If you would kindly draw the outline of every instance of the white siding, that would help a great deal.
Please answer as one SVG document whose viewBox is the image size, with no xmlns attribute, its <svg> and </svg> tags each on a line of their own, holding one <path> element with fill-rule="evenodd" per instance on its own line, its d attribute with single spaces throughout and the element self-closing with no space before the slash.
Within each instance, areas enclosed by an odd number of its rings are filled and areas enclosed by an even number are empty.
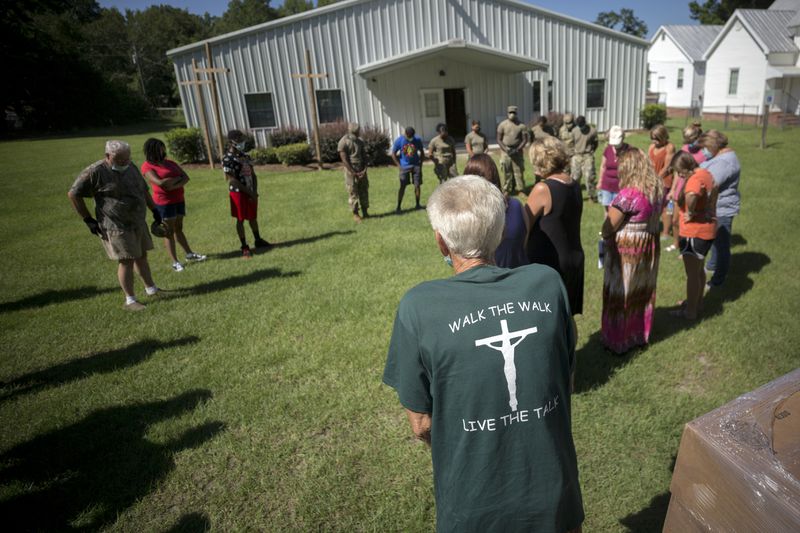
<svg viewBox="0 0 800 533">
<path fill-rule="evenodd" d="M 691 106 L 696 91 L 695 69 L 692 63 L 667 34 L 661 30 L 648 51 L 648 68 L 651 78 L 650 91 L 659 93 L 668 107 L 687 108 Z M 683 87 L 678 89 L 678 71 L 683 68 Z"/>
<path fill-rule="evenodd" d="M 753 38 L 743 26 L 737 21 L 715 49 L 706 62 L 706 74 L 704 106 L 704 112 L 717 113 L 725 112 L 726 105 L 733 111 L 741 112 L 744 105 L 745 113 L 759 114 L 763 99 L 767 62 L 766 57 Z M 730 70 L 739 68 L 737 95 L 728 95 Z"/>
<path fill-rule="evenodd" d="M 488 135 L 496 116 L 505 113 L 505 106 L 514 102 L 527 122 L 537 110 L 533 110 L 533 80 L 542 81 L 542 107 L 547 110 L 547 80 L 553 80 L 553 110 L 580 113 L 603 130 L 615 123 L 631 129 L 639 126 L 639 113 L 644 101 L 647 43 L 508 0 L 374 0 L 339 4 L 320 9 L 317 15 L 294 17 L 287 22 L 267 25 L 210 40 L 216 67 L 229 67 L 233 72 L 220 76 L 223 129 L 248 128 L 243 94 L 253 92 L 272 92 L 277 126 L 293 125 L 311 128 L 305 80 L 292 79 L 290 74 L 304 71 L 304 49 L 311 49 L 313 71 L 329 73 L 328 79 L 314 80 L 317 89 L 341 88 L 346 119 L 382 127 L 394 134 L 421 115 L 419 89 L 426 87 L 460 87 L 466 89 L 468 114 L 482 121 Z M 361 66 L 454 39 L 460 39 L 546 62 L 550 71 L 509 74 L 463 65 L 438 65 L 428 62 L 366 79 L 354 72 Z M 180 81 L 190 78 L 192 56 L 205 67 L 203 47 L 186 47 L 170 52 Z M 595 78 L 606 79 L 604 108 L 586 110 L 586 82 Z M 194 94 L 189 87 L 180 87 L 188 125 L 198 125 Z M 210 89 L 204 89 L 207 114 L 211 123 Z M 265 144 L 267 130 L 256 130 L 258 144 Z M 430 77 L 440 69 L 448 70 L 448 77 Z"/>
</svg>

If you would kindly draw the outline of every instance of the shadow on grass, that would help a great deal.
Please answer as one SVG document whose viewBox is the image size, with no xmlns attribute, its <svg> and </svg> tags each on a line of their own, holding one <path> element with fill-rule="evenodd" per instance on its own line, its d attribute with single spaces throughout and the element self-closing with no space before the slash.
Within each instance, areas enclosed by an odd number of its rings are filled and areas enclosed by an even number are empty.
<svg viewBox="0 0 800 533">
<path fill-rule="evenodd" d="M 173 456 L 181 451 L 198 447 L 210 440 L 226 428 L 220 421 L 209 422 L 192 428 L 164 443 L 146 437 L 151 426 L 192 412 L 213 396 L 209 390 L 192 390 L 170 399 L 104 408 L 91 413 L 81 421 L 36 437 L 9 450 L 0 456 L 0 482 L 15 489 L 18 493 L 0 501 L 0 515 L 9 531 L 69 530 L 78 529 L 96 530 L 112 524 L 122 512 L 148 494 L 160 480 L 167 476 L 175 467 Z"/>
<path fill-rule="evenodd" d="M 284 272 L 277 268 L 268 268 L 254 271 L 250 273 L 221 279 L 203 283 L 190 287 L 172 290 L 165 290 L 165 298 L 171 299 L 217 292 L 252 284 L 274 278 L 285 278 L 296 277 L 302 273 L 298 271 L 292 271 Z"/>
<path fill-rule="evenodd" d="M 204 513 L 188 513 L 190 514 L 183 515 L 175 526 L 168 529 L 165 533 L 204 533 L 212 529 L 210 520 Z"/>
<path fill-rule="evenodd" d="M 662 531 L 669 504 L 670 496 L 670 492 L 665 492 L 653 498 L 647 507 L 633 514 L 631 514 L 619 520 L 620 524 L 626 527 L 628 532 L 633 533 L 649 533 L 658 531 Z"/>
<path fill-rule="evenodd" d="M 605 384 L 616 371 L 620 367 L 626 364 L 647 348 L 643 347 L 637 347 L 622 355 L 617 355 L 605 348 L 601 341 L 601 331 L 596 331 L 589 338 L 586 344 L 576 352 L 575 393 L 587 392 Z"/>
<path fill-rule="evenodd" d="M 663 341 L 678 332 L 696 327 L 705 320 L 720 314 L 724 311 L 724 304 L 739 299 L 755 285 L 751 275 L 759 272 L 772 261 L 766 254 L 757 252 L 732 253 L 731 262 L 731 269 L 723 286 L 713 289 L 706 294 L 703 300 L 703 310 L 696 321 L 689 321 L 671 316 L 669 312 L 678 306 L 658 307 L 655 311 L 653 321 L 653 330 L 651 336 L 651 344 Z"/>
<path fill-rule="evenodd" d="M 94 286 L 86 286 L 75 289 L 55 290 L 50 290 L 46 291 L 14 301 L 0 303 L 0 313 L 3 313 L 25 309 L 46 307 L 45 306 L 77 300 L 92 298 L 96 296 L 116 291 L 116 288 L 98 288 Z"/>
<path fill-rule="evenodd" d="M 349 235 L 355 233 L 354 229 L 346 231 L 333 231 L 314 236 L 296 239 L 288 241 L 273 243 L 273 248 L 265 249 L 251 248 L 252 255 L 260 255 L 268 252 L 273 249 L 286 248 L 298 245 L 309 244 L 321 240 L 337 236 Z M 219 259 L 226 259 L 241 258 L 242 254 L 240 250 L 233 250 L 233 251 L 208 255 L 210 258 Z"/>
<path fill-rule="evenodd" d="M 739 246 L 741 245 L 745 245 L 749 242 L 742 235 L 738 234 L 732 234 L 731 237 L 731 247 Z"/>
<path fill-rule="evenodd" d="M 61 385 L 91 376 L 95 374 L 106 374 L 144 362 L 152 356 L 156 351 L 179 346 L 184 346 L 198 342 L 199 338 L 195 335 L 164 342 L 151 339 L 144 340 L 123 348 L 114 350 L 99 352 L 86 357 L 65 362 L 46 369 L 26 374 L 0 385 L 10 391 L 4 394 L 0 393 L 0 400 L 7 400 L 18 396 Z"/>
<path fill-rule="evenodd" d="M 401 209 L 400 213 L 395 210 L 388 211 L 383 213 L 375 214 L 369 214 L 369 217 L 363 222 L 367 223 L 371 219 L 380 219 L 388 217 L 403 216 L 419 211 L 424 212 L 425 210 L 425 206 L 423 206 L 419 209 L 413 208 L 409 208 Z"/>
</svg>

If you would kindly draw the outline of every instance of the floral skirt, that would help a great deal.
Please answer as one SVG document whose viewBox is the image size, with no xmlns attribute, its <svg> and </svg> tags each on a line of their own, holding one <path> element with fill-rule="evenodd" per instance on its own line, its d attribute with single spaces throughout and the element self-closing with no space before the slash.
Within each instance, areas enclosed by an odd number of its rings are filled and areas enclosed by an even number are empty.
<svg viewBox="0 0 800 533">
<path fill-rule="evenodd" d="M 647 232 L 647 223 L 629 223 L 618 231 L 613 241 L 606 241 L 605 250 L 601 337 L 604 345 L 616 353 L 623 353 L 636 346 L 647 344 L 652 326 L 656 294 L 656 286 L 660 253 L 658 233 Z"/>
</svg>

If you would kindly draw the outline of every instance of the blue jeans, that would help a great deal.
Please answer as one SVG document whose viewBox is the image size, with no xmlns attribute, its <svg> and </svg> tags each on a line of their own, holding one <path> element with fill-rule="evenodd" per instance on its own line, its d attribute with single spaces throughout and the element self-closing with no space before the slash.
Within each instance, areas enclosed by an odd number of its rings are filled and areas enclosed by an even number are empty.
<svg viewBox="0 0 800 533">
<path fill-rule="evenodd" d="M 708 283 L 711 286 L 719 286 L 723 284 L 726 278 L 730 268 L 731 252 L 730 253 L 731 243 L 732 226 L 733 216 L 728 217 L 717 217 L 717 232 L 711 250 L 710 257 L 706 269 L 715 272 Z"/>
</svg>

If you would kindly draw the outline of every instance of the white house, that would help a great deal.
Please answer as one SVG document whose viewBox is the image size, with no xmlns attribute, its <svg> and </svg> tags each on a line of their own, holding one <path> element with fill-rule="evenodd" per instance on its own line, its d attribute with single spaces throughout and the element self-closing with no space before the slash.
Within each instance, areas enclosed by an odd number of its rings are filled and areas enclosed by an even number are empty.
<svg viewBox="0 0 800 533">
<path fill-rule="evenodd" d="M 264 146 L 270 129 L 291 125 L 309 129 L 312 123 L 306 81 L 291 76 L 306 71 L 305 50 L 311 53 L 311 71 L 328 75 L 315 81 L 318 113 L 322 122 L 339 118 L 379 126 L 397 135 L 405 125 L 413 125 L 424 138 L 432 137 L 436 123 L 446 122 L 454 136 L 463 138 L 471 119 L 481 120 L 485 132 L 493 137 L 496 123 L 510 104 L 518 105 L 523 120 L 552 111 L 573 112 L 604 129 L 616 123 L 626 128 L 638 128 L 640 111 L 644 102 L 647 41 L 515 0 L 345 0 L 333 4 L 168 51 L 179 83 L 193 78 L 192 59 L 201 68 L 208 67 L 205 48 L 208 43 L 214 67 L 230 68 L 230 73 L 218 75 L 222 130 L 245 128 L 254 132 L 258 143 Z M 191 86 L 179 86 L 188 125 L 199 126 L 199 104 Z M 210 124 L 214 123 L 210 86 L 202 86 L 205 115 Z"/>
<path fill-rule="evenodd" d="M 706 66 L 703 55 L 722 29 L 720 25 L 666 25 L 659 28 L 652 38 L 648 52 L 648 91 L 659 94 L 659 102 L 667 105 L 669 116 L 684 116 L 692 110 L 701 107 L 703 101 Z"/>
<path fill-rule="evenodd" d="M 800 0 L 779 0 L 766 10 L 737 9 L 704 55 L 706 62 L 706 84 L 703 106 L 703 117 L 719 118 L 729 114 L 742 117 L 762 115 L 764 103 L 769 103 L 770 120 L 774 122 L 800 113 Z"/>
</svg>

